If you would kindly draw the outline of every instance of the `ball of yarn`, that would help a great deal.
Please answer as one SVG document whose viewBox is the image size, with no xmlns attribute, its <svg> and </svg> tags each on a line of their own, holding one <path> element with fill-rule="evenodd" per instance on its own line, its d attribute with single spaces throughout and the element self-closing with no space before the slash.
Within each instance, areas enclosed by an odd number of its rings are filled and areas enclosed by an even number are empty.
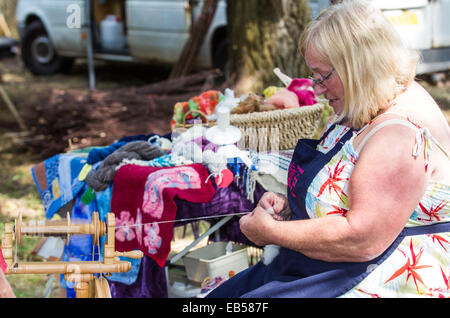
<svg viewBox="0 0 450 318">
<path fill-rule="evenodd" d="M 202 163 L 207 166 L 208 170 L 215 175 L 216 175 L 222 170 L 227 168 L 227 159 L 223 156 L 218 154 L 213 151 L 208 149 L 204 151 L 202 155 L 203 157 Z"/>
<path fill-rule="evenodd" d="M 264 89 L 263 93 L 266 99 L 270 98 L 273 95 L 281 89 L 281 87 L 271 86 L 270 86 L 265 89 Z"/>
<path fill-rule="evenodd" d="M 161 156 L 165 153 L 156 145 L 152 145 L 146 141 L 134 141 L 124 145 L 105 158 L 96 171 L 91 170 L 85 179 L 88 186 L 97 192 L 105 190 L 108 187 L 109 183 L 113 181 L 116 171 L 116 167 L 125 159 L 150 160 Z"/>
</svg>

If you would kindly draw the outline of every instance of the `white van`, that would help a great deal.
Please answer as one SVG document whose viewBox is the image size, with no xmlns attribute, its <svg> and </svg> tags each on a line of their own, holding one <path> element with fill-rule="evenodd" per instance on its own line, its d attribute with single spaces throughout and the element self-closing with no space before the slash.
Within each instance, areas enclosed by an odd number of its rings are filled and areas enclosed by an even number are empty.
<svg viewBox="0 0 450 318">
<path fill-rule="evenodd" d="M 409 47 L 419 51 L 422 56 L 422 60 L 417 69 L 417 74 L 431 73 L 450 69 L 450 0 L 370 0 L 373 4 L 382 10 L 385 15 L 391 22 Z M 330 0 L 310 0 L 312 17 L 314 18 L 324 9 L 330 5 Z"/>
<path fill-rule="evenodd" d="M 93 58 L 98 59 L 120 61 L 128 61 L 175 64 L 188 37 L 192 23 L 201 11 L 204 0 L 18 0 L 16 16 L 21 43 L 23 60 L 28 69 L 35 74 L 50 74 L 69 68 L 74 58 L 87 56 L 86 1 L 91 4 L 91 21 L 93 37 Z M 379 7 L 393 24 L 411 48 L 419 50 L 422 55 L 422 60 L 417 70 L 417 74 L 437 72 L 450 69 L 450 0 L 371 0 L 375 5 Z M 197 67 L 225 67 L 227 56 L 226 13 L 226 0 L 219 0 L 217 10 L 196 62 Z M 113 17 L 111 22 L 123 23 L 124 44 L 120 49 L 110 50 L 102 40 L 102 24 L 108 16 Z M 313 19 L 324 9 L 330 5 L 330 0 L 309 0 Z"/>
<path fill-rule="evenodd" d="M 189 35 L 189 31 L 194 20 L 201 12 L 203 0 L 60 0 L 18 0 L 16 17 L 24 63 L 32 73 L 42 75 L 55 73 L 70 67 L 74 59 L 87 56 L 88 44 L 87 40 L 88 36 L 86 14 L 87 4 L 91 3 L 92 49 L 94 58 L 103 60 L 175 64 Z M 223 67 L 226 60 L 227 51 L 226 32 L 226 0 L 220 0 L 215 15 L 200 51 L 196 63 L 196 67 Z M 115 23 L 123 28 L 124 44 L 113 48 L 105 43 L 106 26 L 113 28 Z"/>
</svg>

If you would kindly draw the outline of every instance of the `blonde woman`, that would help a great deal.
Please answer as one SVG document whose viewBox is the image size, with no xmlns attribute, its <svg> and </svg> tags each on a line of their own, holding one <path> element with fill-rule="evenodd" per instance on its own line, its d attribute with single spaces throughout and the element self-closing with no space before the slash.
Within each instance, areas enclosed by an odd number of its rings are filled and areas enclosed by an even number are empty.
<svg viewBox="0 0 450 318">
<path fill-rule="evenodd" d="M 434 100 L 414 79 L 418 56 L 404 45 L 392 26 L 378 9 L 363 1 L 345 1 L 330 7 L 308 26 L 300 41 L 300 50 L 312 72 L 316 95 L 323 95 L 334 109 L 337 119 L 318 140 L 299 140 L 289 170 L 287 197 L 267 192 L 252 213 L 241 218 L 241 231 L 254 243 L 261 246 L 275 244 L 281 247 L 278 254 L 269 265 L 262 262 L 236 275 L 211 292 L 210 297 L 449 297 L 450 259 L 450 132 L 448 123 Z M 265 212 L 270 209 L 279 213 L 288 207 L 293 211 L 290 221 L 283 221 Z"/>
</svg>

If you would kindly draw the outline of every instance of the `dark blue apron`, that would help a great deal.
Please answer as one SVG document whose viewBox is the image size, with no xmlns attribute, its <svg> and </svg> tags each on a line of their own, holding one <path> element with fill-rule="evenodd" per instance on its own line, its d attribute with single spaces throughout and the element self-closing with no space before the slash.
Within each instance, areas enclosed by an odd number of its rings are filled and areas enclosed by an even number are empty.
<svg viewBox="0 0 450 318">
<path fill-rule="evenodd" d="M 367 270 L 381 264 L 396 248 L 405 236 L 446 231 L 450 231 L 450 223 L 443 223 L 435 225 L 423 226 L 412 228 L 405 228 L 387 250 L 380 256 L 368 262 L 328 262 L 309 258 L 301 253 L 285 248 L 280 248 L 280 252 L 269 265 L 265 265 L 262 261 L 232 277 L 210 293 L 208 297 L 214 298 L 239 297 L 261 298 L 266 297 L 306 298 L 333 297 L 340 296 L 358 284 L 371 272 Z M 289 169 L 288 186 L 288 201 L 293 214 L 291 219 L 308 219 L 305 203 L 307 189 L 317 174 L 332 158 L 353 135 L 353 129 L 349 130 L 332 149 L 325 153 L 316 150 L 316 146 L 335 128 L 333 124 L 320 140 L 308 139 L 300 139 L 295 149 Z"/>
</svg>

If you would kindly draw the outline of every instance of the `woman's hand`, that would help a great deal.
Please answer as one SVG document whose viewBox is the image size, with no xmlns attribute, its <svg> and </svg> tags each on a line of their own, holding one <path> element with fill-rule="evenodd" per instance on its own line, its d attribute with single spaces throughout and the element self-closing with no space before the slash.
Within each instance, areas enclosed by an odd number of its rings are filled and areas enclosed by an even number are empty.
<svg viewBox="0 0 450 318">
<path fill-rule="evenodd" d="M 282 216 L 278 215 L 281 212 L 286 209 L 288 203 L 286 197 L 280 194 L 275 193 L 271 192 L 265 192 L 259 201 L 257 206 L 262 208 L 267 211 L 271 211 L 270 210 L 274 212 L 274 214 L 272 215 L 274 219 L 278 220 L 282 220 Z"/>
<path fill-rule="evenodd" d="M 259 246 L 264 246 L 271 243 L 270 239 L 270 235 L 276 225 L 276 221 L 274 219 L 265 209 L 258 205 L 251 213 L 241 217 L 240 222 L 240 228 L 242 232 L 248 239 L 254 243 Z"/>
</svg>

